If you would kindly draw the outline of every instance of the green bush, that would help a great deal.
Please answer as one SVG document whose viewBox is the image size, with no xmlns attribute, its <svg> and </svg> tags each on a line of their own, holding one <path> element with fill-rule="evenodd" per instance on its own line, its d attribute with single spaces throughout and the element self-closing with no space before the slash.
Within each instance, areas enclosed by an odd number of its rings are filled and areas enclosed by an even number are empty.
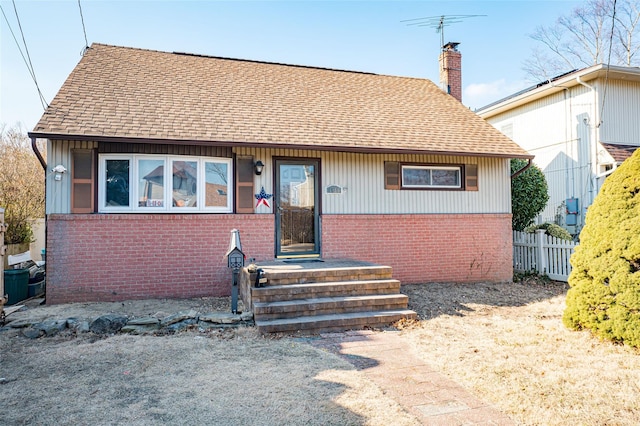
<svg viewBox="0 0 640 426">
<path fill-rule="evenodd" d="M 525 230 L 525 232 L 532 233 L 539 229 L 544 229 L 546 234 L 560 239 L 567 240 L 573 240 L 572 236 L 567 230 L 556 224 L 548 222 L 538 225 L 534 225 L 528 226 Z"/>
<path fill-rule="evenodd" d="M 570 290 L 568 291 L 563 321 L 567 327 L 575 329 L 589 329 L 598 336 L 635 347 L 640 347 L 640 149 L 632 157 L 626 160 L 613 174 L 608 177 L 594 203 L 589 207 L 586 217 L 586 223 L 580 235 L 581 242 L 571 259 L 572 269 L 569 279 Z"/>
<path fill-rule="evenodd" d="M 522 231 L 533 222 L 535 218 L 545 207 L 549 198 L 546 179 L 542 171 L 537 166 L 533 165 L 528 169 L 511 180 L 512 208 L 512 229 L 518 231 Z M 522 159 L 512 159 L 510 165 L 512 174 L 526 166 L 527 161 Z"/>
</svg>

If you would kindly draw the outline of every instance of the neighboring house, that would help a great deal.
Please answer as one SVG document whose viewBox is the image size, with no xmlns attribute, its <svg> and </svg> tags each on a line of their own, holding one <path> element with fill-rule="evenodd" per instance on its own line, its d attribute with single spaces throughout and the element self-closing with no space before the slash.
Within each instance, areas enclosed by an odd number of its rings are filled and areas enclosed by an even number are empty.
<svg viewBox="0 0 640 426">
<path fill-rule="evenodd" d="M 640 145 L 640 68 L 598 65 L 568 73 L 493 103 L 475 112 L 536 157 L 534 163 L 544 171 L 548 183 L 550 199 L 539 219 L 555 222 L 565 227 L 574 234 L 578 234 L 583 226 L 586 211 L 593 201 L 606 177 Z"/>
<path fill-rule="evenodd" d="M 231 273 L 224 258 L 232 229 L 239 229 L 244 253 L 258 262 L 281 257 L 353 258 L 393 266 L 394 276 L 405 283 L 507 281 L 512 278 L 510 159 L 532 156 L 428 80 L 119 47 L 93 43 L 29 136 L 48 139 L 47 203 L 47 299 L 49 303 L 153 297 L 187 297 L 228 295 L 231 288 Z M 69 172 L 51 173 L 55 165 L 63 165 Z M 253 170 L 257 163 L 264 164 L 264 171 Z"/>
</svg>

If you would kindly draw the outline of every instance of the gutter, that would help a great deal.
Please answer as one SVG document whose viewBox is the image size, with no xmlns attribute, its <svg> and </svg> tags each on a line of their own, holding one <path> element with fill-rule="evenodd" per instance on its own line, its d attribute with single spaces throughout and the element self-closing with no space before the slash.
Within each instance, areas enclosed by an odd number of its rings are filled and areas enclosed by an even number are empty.
<svg viewBox="0 0 640 426">
<path fill-rule="evenodd" d="M 42 155 L 38 149 L 36 142 L 36 138 L 35 137 L 31 137 L 31 145 L 32 149 L 39 161 L 45 172 L 46 174 L 47 169 L 47 165 Z"/>
<path fill-rule="evenodd" d="M 523 173 L 533 165 L 531 157 L 530 159 L 529 157 L 528 162 L 524 167 L 517 171 L 513 173 L 510 177 L 512 180 L 518 176 Z"/>
</svg>

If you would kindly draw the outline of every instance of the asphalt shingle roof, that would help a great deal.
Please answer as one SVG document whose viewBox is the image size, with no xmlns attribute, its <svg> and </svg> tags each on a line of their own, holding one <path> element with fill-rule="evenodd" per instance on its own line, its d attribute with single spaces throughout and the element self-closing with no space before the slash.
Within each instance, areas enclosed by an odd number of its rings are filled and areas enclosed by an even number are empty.
<svg viewBox="0 0 640 426">
<path fill-rule="evenodd" d="M 632 156 L 635 151 L 640 147 L 631 145 L 623 145 L 606 143 L 602 143 L 603 146 L 617 163 L 622 163 L 628 158 Z"/>
<path fill-rule="evenodd" d="M 527 152 L 428 80 L 308 67 L 146 50 L 98 44 L 93 44 L 72 72 L 30 135 L 38 137 L 109 140 L 165 140 L 180 143 L 206 143 L 226 145 L 278 146 L 345 151 L 450 153 L 472 155 L 512 157 L 532 157 Z"/>
</svg>

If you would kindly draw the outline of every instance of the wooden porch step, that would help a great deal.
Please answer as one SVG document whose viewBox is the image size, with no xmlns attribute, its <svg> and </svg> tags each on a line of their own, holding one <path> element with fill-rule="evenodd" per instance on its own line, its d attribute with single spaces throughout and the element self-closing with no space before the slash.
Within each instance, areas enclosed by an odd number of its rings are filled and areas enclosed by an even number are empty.
<svg viewBox="0 0 640 426">
<path fill-rule="evenodd" d="M 332 331 L 342 331 L 352 329 L 360 329 L 367 326 L 375 327 L 388 325 L 402 319 L 412 319 L 416 317 L 416 312 L 405 309 L 394 310 L 374 311 L 321 315 L 319 316 L 308 316 L 282 319 L 264 320 L 256 320 L 256 325 L 260 333 L 293 332 L 312 333 L 316 333 Z"/>
<path fill-rule="evenodd" d="M 372 311 L 381 311 L 402 309 L 406 309 L 408 304 L 408 296 L 401 294 L 384 294 L 380 295 L 368 295 L 329 297 L 310 298 L 295 300 L 289 300 L 273 302 L 260 302 L 254 303 L 254 313 L 256 320 L 263 320 L 303 316 L 317 316 L 331 314 Z"/>
<path fill-rule="evenodd" d="M 265 276 L 270 286 L 324 282 L 353 281 L 373 280 L 392 279 L 392 268 L 387 266 L 376 266 L 343 267 L 333 268 L 322 268 L 291 270 L 283 270 L 271 269 L 265 266 Z"/>
<path fill-rule="evenodd" d="M 351 281 L 325 282 L 305 284 L 294 284 L 276 285 L 264 287 L 251 287 L 251 297 L 254 305 L 258 302 L 271 302 L 289 300 L 296 300 L 314 298 L 348 296 L 386 294 L 399 293 L 400 287 L 400 281 L 393 279 L 379 279 L 381 280 Z"/>
</svg>

